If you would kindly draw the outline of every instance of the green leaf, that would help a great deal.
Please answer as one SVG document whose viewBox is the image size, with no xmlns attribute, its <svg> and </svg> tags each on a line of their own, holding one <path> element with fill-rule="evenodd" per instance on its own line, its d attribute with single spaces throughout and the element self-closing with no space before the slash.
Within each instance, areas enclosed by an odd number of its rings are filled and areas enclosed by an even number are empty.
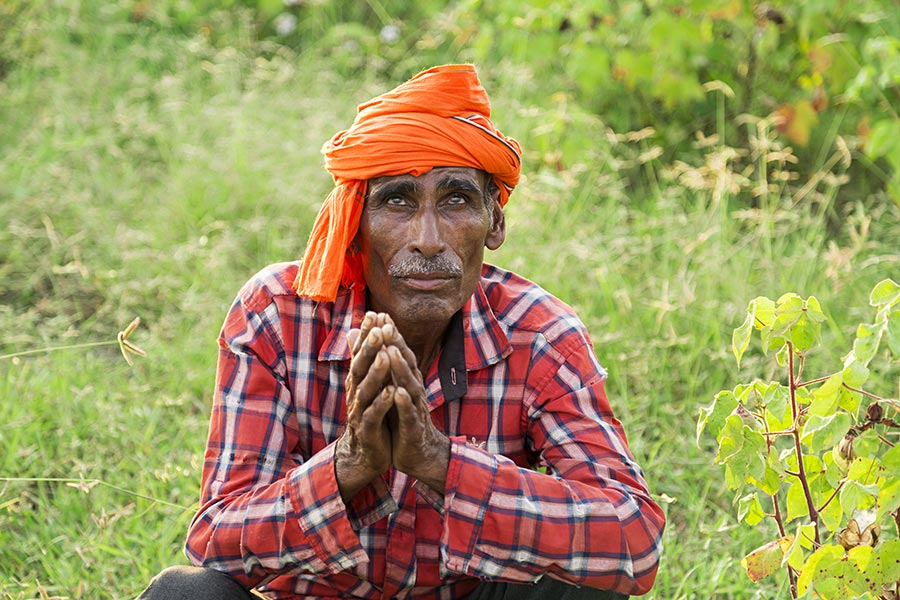
<svg viewBox="0 0 900 600">
<path fill-rule="evenodd" d="M 799 352 L 804 352 L 815 346 L 819 338 L 819 325 L 809 318 L 805 312 L 798 316 L 790 328 L 790 335 L 791 341 L 795 349 Z"/>
<path fill-rule="evenodd" d="M 765 518 L 765 513 L 759 501 L 758 495 L 754 492 L 744 496 L 739 500 L 738 509 L 738 520 L 745 522 L 751 526 L 755 526 Z"/>
<path fill-rule="evenodd" d="M 732 336 L 732 350 L 737 362 L 738 367 L 740 367 L 741 358 L 749 345 L 752 332 L 752 327 L 754 319 L 754 314 L 749 309 L 743 324 L 735 329 Z"/>
<path fill-rule="evenodd" d="M 833 532 L 838 530 L 840 528 L 843 521 L 843 509 L 840 504 L 838 499 L 834 499 L 823 509 L 819 511 L 819 517 L 822 523 L 828 530 Z"/>
<path fill-rule="evenodd" d="M 781 567 L 785 552 L 791 546 L 794 536 L 789 535 L 774 541 L 770 542 L 758 548 L 747 555 L 742 559 L 741 563 L 751 580 L 755 582 L 773 573 Z"/>
<path fill-rule="evenodd" d="M 840 504 L 845 514 L 849 516 L 853 515 L 854 511 L 867 509 L 871 507 L 874 503 L 878 490 L 877 486 L 869 486 L 863 485 L 856 481 L 848 480 L 841 489 L 839 496 Z"/>
<path fill-rule="evenodd" d="M 750 302 L 748 309 L 748 313 L 752 307 L 755 317 L 753 323 L 754 327 L 760 330 L 767 326 L 771 326 L 775 318 L 775 303 L 770 299 L 763 296 L 759 296 Z"/>
<path fill-rule="evenodd" d="M 797 570 L 802 568 L 805 558 L 804 550 L 808 550 L 812 548 L 815 537 L 815 525 L 811 522 L 797 524 L 796 534 L 793 537 L 793 541 L 790 547 L 786 550 L 782 565 L 787 564 Z"/>
<path fill-rule="evenodd" d="M 734 411 L 738 404 L 733 392 L 727 391 L 720 391 L 709 406 L 701 408 L 700 415 L 697 426 L 697 444 L 705 427 L 709 426 L 713 433 L 717 436 L 724 425 L 726 417 Z"/>
<path fill-rule="evenodd" d="M 900 580 L 900 539 L 893 539 L 881 543 L 876 554 L 872 570 L 880 576 L 880 583 L 896 582 Z"/>
<path fill-rule="evenodd" d="M 861 394 L 846 388 L 845 386 L 841 388 L 839 402 L 839 407 L 850 414 L 856 414 L 862 398 Z"/>
<path fill-rule="evenodd" d="M 883 448 L 884 444 L 878 436 L 877 431 L 870 429 L 853 438 L 853 452 L 855 456 L 866 458 L 874 458 L 878 456 Z M 882 467 L 885 467 L 882 456 L 881 461 Z M 889 452 L 884 454 L 887 456 Z"/>
<path fill-rule="evenodd" d="M 900 445 L 896 445 L 891 448 L 882 455 L 881 460 L 882 466 L 889 472 L 895 473 L 900 472 Z"/>
<path fill-rule="evenodd" d="M 823 460 L 825 467 L 825 472 L 826 480 L 832 488 L 836 488 L 840 483 L 844 476 L 847 470 L 849 465 L 840 452 L 840 444 L 833 447 L 832 452 L 823 454 Z"/>
<path fill-rule="evenodd" d="M 886 327 L 886 337 L 889 349 L 895 360 L 896 359 L 900 359 L 900 310 L 895 310 L 889 314 L 889 315 Z"/>
<path fill-rule="evenodd" d="M 870 304 L 875 307 L 890 306 L 900 302 L 900 285 L 890 279 L 886 279 L 879 282 L 873 289 L 870 294 Z"/>
<path fill-rule="evenodd" d="M 839 442 L 847 432 L 852 424 L 850 416 L 842 412 L 826 416 L 811 415 L 801 431 L 801 442 L 814 452 L 820 452 L 833 446 Z"/>
<path fill-rule="evenodd" d="M 777 352 L 775 357 L 777 364 L 781 367 L 786 367 L 788 363 L 790 349 L 784 342 L 784 338 L 779 338 L 781 341 L 781 345 Z"/>
<path fill-rule="evenodd" d="M 851 464 L 847 476 L 850 479 L 865 485 L 875 484 L 881 475 L 882 471 L 880 463 L 877 459 L 866 457 L 856 457 Z"/>
<path fill-rule="evenodd" d="M 812 393 L 812 400 L 809 410 L 809 414 L 813 414 L 821 416 L 827 416 L 833 413 L 837 407 L 840 396 L 840 393 L 843 388 L 843 378 L 841 373 L 837 373 L 829 378 Z"/>
<path fill-rule="evenodd" d="M 803 307 L 803 300 L 798 294 L 791 292 L 782 295 L 776 302 L 776 312 L 782 315 L 795 315 L 801 312 Z"/>
<path fill-rule="evenodd" d="M 900 508 L 900 479 L 896 479 L 892 481 L 888 479 L 879 492 L 877 501 L 878 509 L 878 517 L 879 522 L 885 515 L 891 514 Z"/>
<path fill-rule="evenodd" d="M 787 514 L 786 521 L 791 521 L 799 517 L 808 517 L 809 513 L 808 507 L 803 489 L 799 479 L 794 478 L 790 484 L 786 496 Z"/>
<path fill-rule="evenodd" d="M 726 465 L 726 484 L 730 490 L 737 489 L 751 478 L 760 479 L 764 478 L 766 465 L 765 461 L 766 445 L 764 437 L 757 431 L 748 426 L 737 410 L 727 417 L 719 436 L 719 449 L 715 461 Z"/>
<path fill-rule="evenodd" d="M 793 421 L 790 409 L 789 394 L 789 389 L 777 382 L 771 382 L 765 389 L 762 397 L 762 401 L 765 408 L 764 416 L 768 427 L 770 431 L 775 431 L 786 430 L 791 426 Z"/>
<path fill-rule="evenodd" d="M 772 448 L 767 456 L 764 475 L 761 480 L 751 477 L 749 481 L 769 496 L 776 494 L 781 485 L 781 475 L 783 471 L 778 458 L 776 450 Z"/>
<path fill-rule="evenodd" d="M 878 349 L 885 328 L 883 324 L 860 324 L 857 329 L 857 336 L 853 345 L 853 353 L 857 360 L 865 366 L 869 363 L 876 353 Z"/>
<path fill-rule="evenodd" d="M 807 300 L 806 304 L 808 316 L 816 323 L 821 323 L 827 320 L 827 318 L 822 311 L 819 302 L 815 296 L 810 296 Z"/>
<path fill-rule="evenodd" d="M 861 545 L 850 549 L 847 554 L 847 559 L 844 565 L 843 582 L 854 596 L 865 592 L 871 589 L 866 579 L 864 574 L 869 568 L 875 555 L 875 551 L 871 546 L 865 545 Z"/>
<path fill-rule="evenodd" d="M 844 363 L 844 368 L 842 372 L 843 380 L 845 384 L 855 388 L 861 387 L 866 381 L 869 375 L 869 369 L 857 359 L 857 358 L 852 350 L 847 356 Z"/>
<path fill-rule="evenodd" d="M 830 598 L 840 589 L 840 582 L 838 578 L 842 573 L 843 569 L 842 562 L 845 553 L 843 547 L 836 545 L 824 545 L 814 552 L 807 560 L 803 566 L 797 581 L 798 594 L 805 594 L 810 588 L 811 584 L 815 581 L 815 591 L 826 598 Z"/>
</svg>

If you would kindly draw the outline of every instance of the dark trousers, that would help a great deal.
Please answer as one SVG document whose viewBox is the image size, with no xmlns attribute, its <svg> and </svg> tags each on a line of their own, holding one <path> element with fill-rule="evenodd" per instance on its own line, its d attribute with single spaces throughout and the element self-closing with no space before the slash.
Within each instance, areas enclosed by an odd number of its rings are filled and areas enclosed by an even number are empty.
<svg viewBox="0 0 900 600">
<path fill-rule="evenodd" d="M 223 573 L 209 569 L 179 566 L 166 569 L 155 578 L 137 600 L 255 600 L 260 597 L 249 592 L 234 580 Z M 585 587 L 579 588 L 565 584 L 559 581 L 544 577 L 536 585 L 493 582 L 483 582 L 465 600 L 627 600 L 628 596 L 613 592 L 594 589 Z"/>
</svg>

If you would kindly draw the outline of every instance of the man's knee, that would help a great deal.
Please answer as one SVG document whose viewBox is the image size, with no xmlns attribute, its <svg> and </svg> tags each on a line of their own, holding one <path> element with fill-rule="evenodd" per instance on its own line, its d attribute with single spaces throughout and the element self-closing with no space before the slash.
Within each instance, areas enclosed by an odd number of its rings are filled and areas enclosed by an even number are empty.
<svg viewBox="0 0 900 600">
<path fill-rule="evenodd" d="M 147 589 L 139 596 L 137 600 L 251 600 L 252 596 L 238 583 L 226 574 L 211 569 L 186 566 L 174 566 L 165 569 L 154 577 Z"/>
<path fill-rule="evenodd" d="M 629 596 L 615 592 L 586 587 L 577 587 L 549 577 L 543 577 L 535 584 L 516 584 L 505 582 L 484 582 L 466 599 L 479 600 L 622 600 L 627 600 Z"/>
</svg>

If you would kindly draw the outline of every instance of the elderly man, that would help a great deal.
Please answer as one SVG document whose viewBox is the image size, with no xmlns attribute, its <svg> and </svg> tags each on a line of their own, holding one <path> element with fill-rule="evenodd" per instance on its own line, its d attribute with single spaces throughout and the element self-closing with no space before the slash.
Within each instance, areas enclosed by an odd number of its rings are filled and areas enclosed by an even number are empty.
<svg viewBox="0 0 900 600">
<path fill-rule="evenodd" d="M 520 175 L 520 147 L 492 126 L 487 96 L 470 64 L 431 68 L 390 92 L 360 106 L 355 123 L 324 146 L 327 167 L 337 183 L 317 218 L 302 263 L 275 264 L 258 273 L 240 292 L 222 329 L 216 390 L 202 480 L 202 504 L 190 528 L 185 552 L 195 567 L 169 568 L 152 582 L 142 598 L 479 598 L 621 598 L 650 590 L 658 565 L 664 514 L 653 501 L 604 394 L 605 373 L 595 357 L 587 332 L 569 307 L 523 277 L 483 263 L 484 248 L 497 249 L 505 239 L 504 206 Z"/>
</svg>

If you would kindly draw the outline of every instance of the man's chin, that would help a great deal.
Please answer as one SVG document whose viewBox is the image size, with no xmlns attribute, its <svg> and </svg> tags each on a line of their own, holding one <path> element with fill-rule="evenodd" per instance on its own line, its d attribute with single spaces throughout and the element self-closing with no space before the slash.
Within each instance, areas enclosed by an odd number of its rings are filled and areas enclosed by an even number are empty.
<svg viewBox="0 0 900 600">
<path fill-rule="evenodd" d="M 403 301 L 399 306 L 396 315 L 392 315 L 395 320 L 411 324 L 421 324 L 432 328 L 443 326 L 460 309 L 462 305 L 457 298 L 450 298 L 427 291 L 411 292 L 403 295 Z"/>
</svg>

